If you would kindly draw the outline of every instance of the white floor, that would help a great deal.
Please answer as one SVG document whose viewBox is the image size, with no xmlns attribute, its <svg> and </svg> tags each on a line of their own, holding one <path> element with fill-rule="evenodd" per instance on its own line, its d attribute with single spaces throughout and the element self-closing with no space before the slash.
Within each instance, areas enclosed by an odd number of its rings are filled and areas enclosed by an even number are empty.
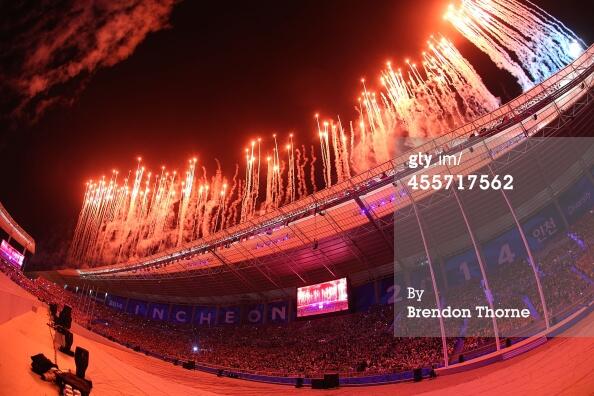
<svg viewBox="0 0 594 396">
<path fill-rule="evenodd" d="M 386 394 L 411 395 L 415 394 L 448 395 L 495 395 L 499 396 L 522 395 L 594 395 L 594 338 L 577 337 L 559 338 L 523 356 L 469 372 L 442 377 L 429 381 L 360 388 L 344 388 L 332 391 L 318 391 L 225 378 L 219 378 L 213 375 L 196 371 L 189 371 L 165 362 L 133 352 L 75 325 L 73 329 L 75 334 L 74 346 L 79 345 L 90 351 L 90 361 L 87 375 L 94 383 L 92 395 L 229 395 L 294 394 L 298 393 L 379 395 Z M 42 380 L 30 370 L 30 356 L 41 352 L 53 361 L 54 355 L 50 332 L 47 324 L 47 308 L 0 273 L 0 395 L 57 395 L 57 387 Z M 592 314 L 573 329 L 572 335 L 594 334 L 594 314 Z M 57 352 L 57 362 L 61 369 L 74 369 L 74 359 Z"/>
</svg>

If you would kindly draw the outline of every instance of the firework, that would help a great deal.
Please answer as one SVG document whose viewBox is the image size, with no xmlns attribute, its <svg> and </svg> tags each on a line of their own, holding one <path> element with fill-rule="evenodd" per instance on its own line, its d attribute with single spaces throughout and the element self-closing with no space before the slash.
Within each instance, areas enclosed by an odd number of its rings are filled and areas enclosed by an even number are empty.
<svg viewBox="0 0 594 396">
<path fill-rule="evenodd" d="M 463 0 L 459 9 L 451 5 L 444 17 L 462 34 L 484 52 L 501 68 L 509 71 L 525 91 L 547 78 L 574 60 L 582 51 L 583 42 L 558 20 L 530 1 L 521 2 L 514 0 Z M 510 55 L 514 54 L 517 61 Z"/>
<path fill-rule="evenodd" d="M 116 170 L 111 177 L 87 182 L 82 206 L 69 253 L 70 260 L 75 264 L 96 265 L 133 260 L 196 240 L 271 211 L 323 188 L 327 188 L 394 157 L 408 147 L 414 147 L 424 139 L 439 136 L 497 108 L 501 103 L 485 86 L 477 72 L 448 38 L 432 35 L 418 60 L 407 59 L 399 66 L 388 62 L 380 77 L 377 91 L 365 79 L 361 79 L 362 89 L 357 102 L 357 118 L 344 125 L 339 117 L 314 116 L 314 128 L 319 140 L 319 147 L 298 145 L 296 135 L 290 133 L 280 145 L 281 138 L 274 134 L 269 141 L 254 139 L 244 151 L 245 164 L 236 166 L 234 175 L 229 182 L 218 163 L 214 175 L 210 176 L 204 166 L 199 167 L 197 158 L 190 159 L 184 173 L 170 172 L 163 167 L 157 175 L 144 168 L 141 157 L 137 159 L 136 169 L 121 180 Z M 450 7 L 445 17 L 466 37 L 489 55 L 496 64 L 512 73 L 525 90 L 547 77 L 579 55 L 583 43 L 561 23 L 531 3 L 522 4 L 515 0 L 463 0 L 460 8 Z M 519 63 L 509 55 L 514 52 Z"/>
</svg>

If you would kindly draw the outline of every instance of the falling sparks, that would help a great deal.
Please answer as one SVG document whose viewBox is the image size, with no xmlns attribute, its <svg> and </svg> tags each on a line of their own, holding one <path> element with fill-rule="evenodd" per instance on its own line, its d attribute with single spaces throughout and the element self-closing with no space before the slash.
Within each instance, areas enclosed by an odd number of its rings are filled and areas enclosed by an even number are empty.
<svg viewBox="0 0 594 396">
<path fill-rule="evenodd" d="M 559 21 L 536 5 L 528 1 L 521 2 L 516 0 L 462 0 L 462 5 L 458 8 L 451 4 L 443 18 L 448 21 L 462 34 L 490 57 L 499 67 L 509 71 L 525 91 L 547 78 L 571 62 L 581 54 L 583 42 Z"/>
<path fill-rule="evenodd" d="M 366 81 L 361 79 L 362 91 L 358 101 L 359 119 L 351 128 L 350 139 L 340 123 L 336 125 L 319 127 L 321 139 L 326 137 L 329 127 L 336 137 L 331 139 L 336 149 L 335 156 L 338 160 L 335 165 L 339 179 L 343 177 L 350 177 L 350 171 L 362 172 L 379 163 L 386 162 L 407 147 L 414 147 L 425 139 L 439 136 L 484 114 L 493 110 L 499 106 L 499 100 L 490 93 L 475 70 L 446 37 L 431 37 L 427 43 L 427 50 L 423 52 L 419 63 L 406 58 L 401 67 L 397 67 L 389 61 L 381 75 L 380 82 L 383 89 L 378 92 L 369 89 Z"/>
<path fill-rule="evenodd" d="M 205 166 L 199 166 L 198 158 L 189 159 L 186 170 L 180 174 L 162 167 L 158 173 L 149 172 L 139 156 L 135 169 L 122 178 L 115 169 L 110 177 L 87 182 L 81 210 L 69 253 L 70 262 L 92 266 L 132 260 L 150 255 L 167 248 L 178 247 L 269 212 L 325 188 L 335 185 L 396 156 L 408 147 L 414 147 L 424 139 L 439 136 L 497 108 L 501 102 L 489 92 L 476 71 L 449 39 L 442 36 L 431 36 L 419 59 L 406 59 L 398 66 L 389 61 L 381 73 L 377 90 L 372 89 L 374 84 L 362 79 L 356 119 L 344 124 L 339 117 L 325 117 L 315 113 L 313 124 L 319 140 L 319 147 L 298 144 L 297 136 L 292 133 L 281 137 L 274 134 L 268 139 L 255 138 L 244 150 L 244 162 L 236 165 L 234 176 L 230 180 L 225 177 L 218 161 L 216 171 L 210 177 Z M 522 4 L 515 0 L 464 0 L 459 8 L 450 6 L 445 16 L 460 32 L 490 56 L 497 65 L 511 72 L 525 90 L 569 63 L 583 52 L 583 43 L 560 22 L 532 3 Z"/>
</svg>

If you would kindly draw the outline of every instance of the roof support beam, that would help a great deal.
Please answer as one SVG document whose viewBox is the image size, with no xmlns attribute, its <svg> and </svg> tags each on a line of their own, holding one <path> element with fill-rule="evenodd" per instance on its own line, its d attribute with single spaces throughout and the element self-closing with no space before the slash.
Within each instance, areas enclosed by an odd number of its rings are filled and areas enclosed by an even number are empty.
<svg viewBox="0 0 594 396">
<path fill-rule="evenodd" d="M 244 276 L 231 265 L 222 257 L 216 253 L 213 248 L 213 251 L 211 252 L 214 257 L 218 259 L 221 263 L 230 269 L 235 275 L 241 281 L 252 289 L 254 290 L 254 292 L 261 296 L 264 301 L 264 295 L 259 291 L 257 290 L 260 289 L 256 286 L 248 279 Z"/>
<path fill-rule="evenodd" d="M 242 244 L 238 242 L 237 247 L 245 252 L 244 255 L 247 261 L 251 262 L 256 269 L 265 277 L 277 288 L 283 291 L 284 294 L 288 294 L 283 290 L 285 290 L 278 282 L 273 279 L 270 275 L 263 271 L 261 267 L 263 267 L 270 271 L 268 267 L 260 260 L 255 256 Z M 215 250 L 213 249 L 213 255 Z"/>
<path fill-rule="evenodd" d="M 370 222 L 379 233 L 383 240 L 393 253 L 394 251 L 394 245 L 393 241 L 389 239 L 372 214 L 372 210 L 365 205 L 359 196 L 356 196 L 353 198 Z"/>
<path fill-rule="evenodd" d="M 272 246 L 276 249 L 277 253 L 275 255 L 273 252 L 273 257 L 278 255 L 282 255 L 287 261 L 287 265 L 292 272 L 304 283 L 308 283 L 299 272 L 292 266 L 288 264 L 290 262 L 297 266 L 297 264 L 294 259 L 288 255 L 281 249 L 266 235 L 266 239 L 270 242 L 270 246 Z M 264 242 L 263 237 L 259 234 L 254 234 L 258 239 Z M 249 221 L 251 225 L 252 223 L 256 228 L 256 224 L 253 223 L 253 221 Z"/>
<path fill-rule="evenodd" d="M 349 249 L 358 262 L 364 265 L 367 269 L 370 275 L 370 280 L 376 279 L 375 278 L 371 270 L 372 267 L 366 258 L 364 253 L 353 238 L 346 232 L 343 229 L 333 216 L 331 216 L 329 212 L 324 215 L 328 216 L 329 222 L 333 228 L 337 231 L 340 236 L 349 248 Z"/>
</svg>

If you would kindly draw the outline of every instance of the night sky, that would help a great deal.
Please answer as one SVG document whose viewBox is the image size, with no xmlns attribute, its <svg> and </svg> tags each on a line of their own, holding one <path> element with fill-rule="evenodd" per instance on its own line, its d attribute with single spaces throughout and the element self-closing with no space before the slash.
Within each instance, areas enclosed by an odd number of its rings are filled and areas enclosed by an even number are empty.
<svg viewBox="0 0 594 396">
<path fill-rule="evenodd" d="M 165 28 L 148 34 L 127 58 L 93 71 L 60 86 L 56 94 L 68 98 L 68 104 L 59 103 L 43 111 L 36 109 L 25 115 L 16 116 L 12 113 L 14 102 L 0 100 L 1 119 L 0 162 L 3 177 L 0 200 L 18 223 L 35 238 L 43 261 L 59 241 L 69 240 L 79 211 L 86 181 L 111 172 L 115 167 L 123 173 L 134 167 L 136 156 L 141 155 L 149 168 L 156 169 L 162 165 L 183 170 L 187 160 L 195 155 L 212 171 L 215 167 L 214 158 L 221 160 L 225 173 L 231 177 L 236 163 L 241 161 L 243 150 L 252 138 L 259 136 L 265 141 L 276 131 L 280 138 L 294 132 L 298 143 L 314 143 L 314 112 L 353 120 L 355 100 L 360 90 L 359 79 L 364 76 L 375 82 L 386 59 L 401 64 L 406 57 L 418 57 L 429 35 L 442 32 L 450 37 L 481 74 L 492 92 L 506 100 L 521 92 L 508 74 L 499 70 L 481 53 L 469 44 L 441 19 L 449 1 L 441 0 L 406 1 L 362 0 L 258 1 L 186 1 L 175 4 Z M 15 31 L 12 22 L 16 20 L 29 21 L 45 17 L 34 6 L 49 3 L 42 1 L 23 1 L 18 6 L 0 5 L 0 78 L 19 75 L 19 62 L 14 62 L 12 46 L 26 34 L 31 22 L 24 23 Z M 589 45 L 594 41 L 592 24 L 593 2 L 579 0 L 557 1 L 536 2 L 562 21 Z M 52 10 L 58 14 L 62 5 L 68 10 L 68 1 L 58 1 Z M 43 35 L 43 28 L 33 33 Z"/>
</svg>

